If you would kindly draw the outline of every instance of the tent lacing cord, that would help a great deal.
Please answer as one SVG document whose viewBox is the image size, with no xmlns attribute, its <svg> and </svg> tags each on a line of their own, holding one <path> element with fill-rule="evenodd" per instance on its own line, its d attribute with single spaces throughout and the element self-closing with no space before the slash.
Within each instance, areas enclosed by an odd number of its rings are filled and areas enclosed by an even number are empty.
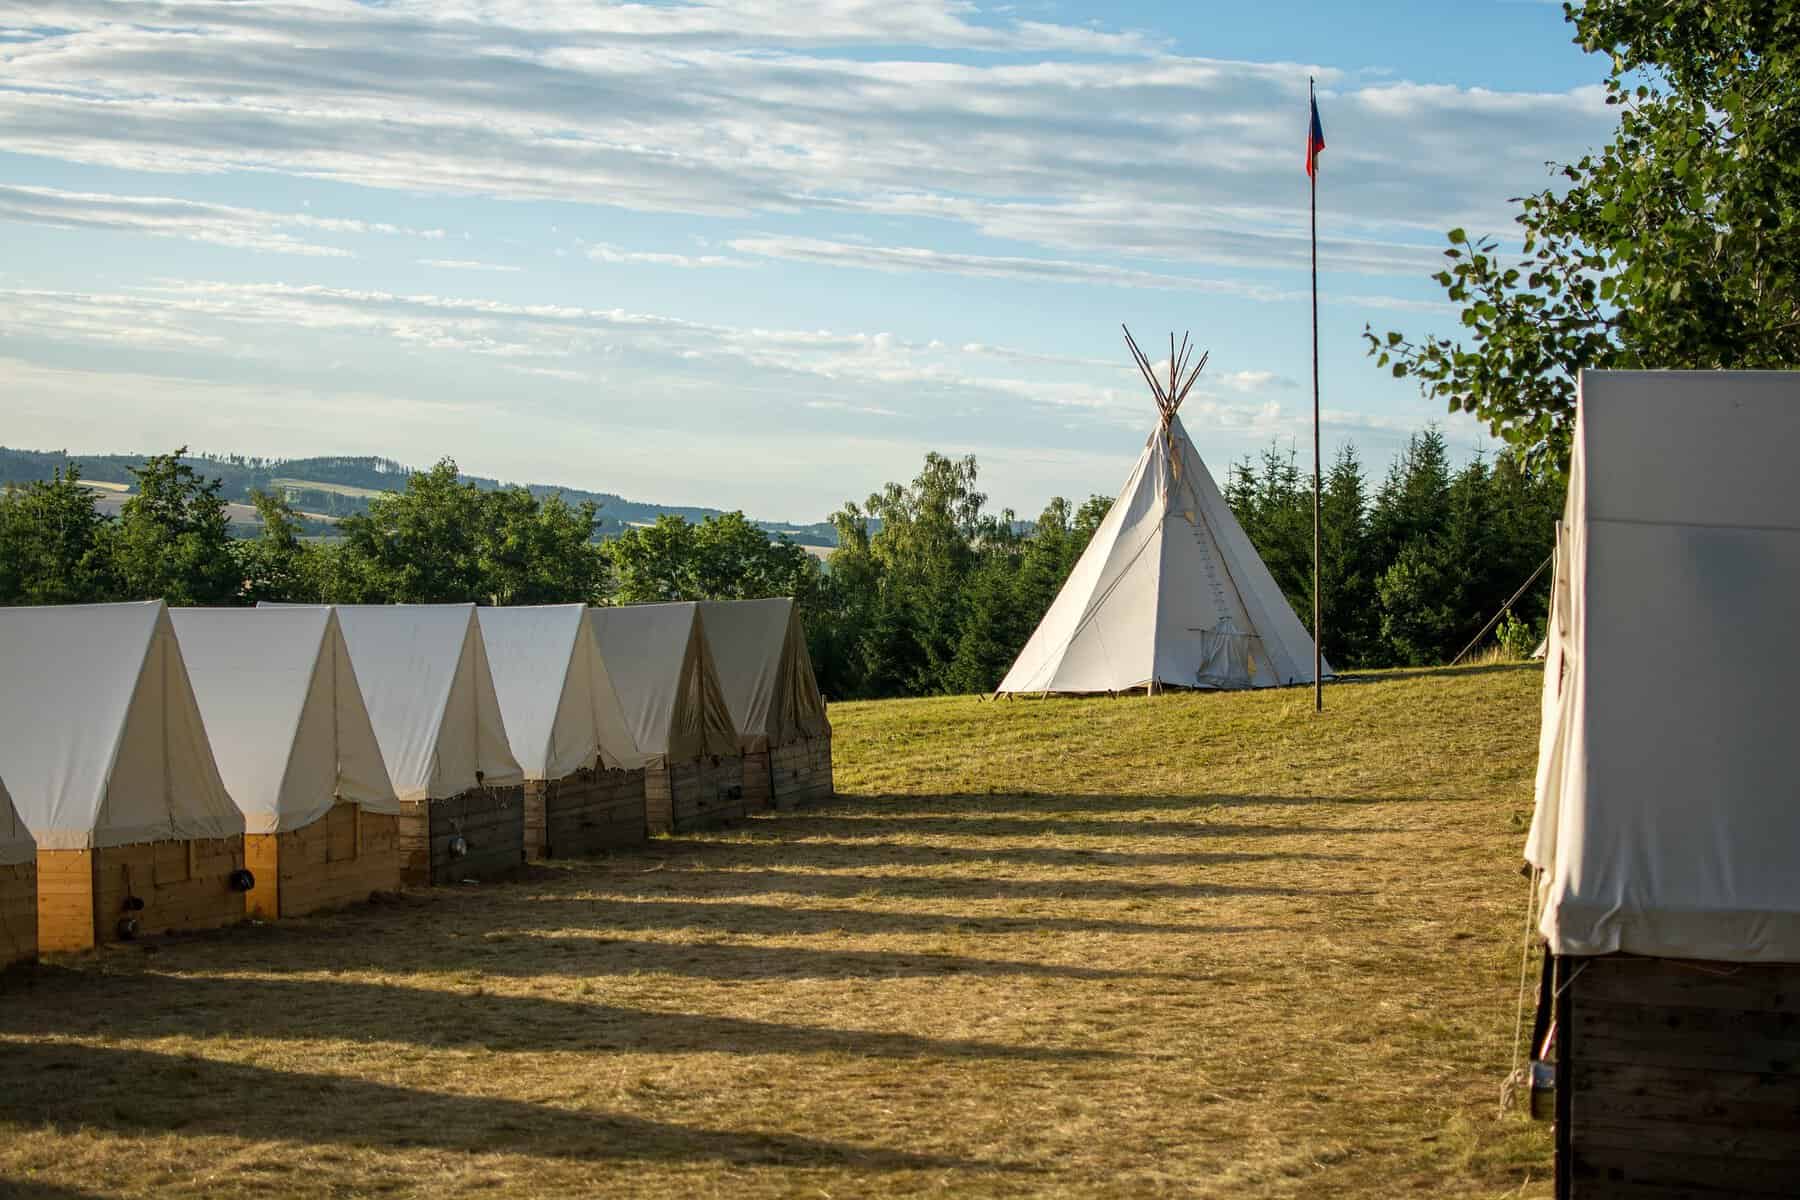
<svg viewBox="0 0 1800 1200">
<path fill-rule="evenodd" d="M 1528 988 L 1530 956 L 1540 871 L 1534 868 L 1529 875 L 1525 925 L 1522 939 L 1520 972 L 1516 1011 L 1515 1032 L 1511 1068 L 1502 1085 L 1497 1119 L 1503 1119 L 1521 1079 L 1521 1049 L 1523 1041 Z"/>
</svg>

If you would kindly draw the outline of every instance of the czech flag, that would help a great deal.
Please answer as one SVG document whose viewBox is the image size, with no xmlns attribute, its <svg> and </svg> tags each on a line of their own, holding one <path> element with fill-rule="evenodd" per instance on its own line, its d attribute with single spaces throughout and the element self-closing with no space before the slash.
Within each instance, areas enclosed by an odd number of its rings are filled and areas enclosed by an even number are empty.
<svg viewBox="0 0 1800 1200">
<path fill-rule="evenodd" d="M 1323 133 L 1315 97 L 1310 100 L 1310 122 L 1306 160 L 1306 171 L 1310 178 L 1315 175 L 1318 154 L 1326 148 L 1326 142 Z"/>
</svg>

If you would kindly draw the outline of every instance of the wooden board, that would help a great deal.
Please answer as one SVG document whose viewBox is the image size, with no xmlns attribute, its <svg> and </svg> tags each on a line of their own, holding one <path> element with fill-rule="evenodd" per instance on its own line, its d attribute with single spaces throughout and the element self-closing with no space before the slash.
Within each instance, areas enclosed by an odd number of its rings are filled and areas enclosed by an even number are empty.
<svg viewBox="0 0 1800 1200">
<path fill-rule="evenodd" d="M 771 752 L 767 749 L 743 752 L 741 768 L 744 806 L 747 812 L 760 812 L 774 807 L 773 782 L 771 768 Z"/>
<path fill-rule="evenodd" d="M 358 805 L 338 804 L 309 826 L 275 835 L 247 835 L 245 854 L 258 883 L 248 897 L 250 915 L 263 919 L 298 916 L 367 901 L 372 893 L 397 890 L 402 884 L 398 840 L 399 817 L 365 812 Z"/>
<path fill-rule="evenodd" d="M 546 825 L 546 791 L 554 785 L 553 781 L 539 780 L 527 780 L 523 786 L 523 821 L 525 854 L 528 861 L 546 857 L 547 834 Z"/>
<path fill-rule="evenodd" d="M 246 911 L 244 894 L 230 888 L 229 877 L 243 862 L 243 840 L 237 837 L 144 843 L 96 850 L 40 851 L 38 858 L 38 939 L 40 952 L 74 952 L 121 939 L 120 918 L 131 917 L 137 922 L 136 936 L 222 927 L 243 920 Z M 127 896 L 143 901 L 142 909 L 127 910 Z"/>
<path fill-rule="evenodd" d="M 96 941 L 95 918 L 95 886 L 93 852 L 89 850 L 38 851 L 37 936 L 40 953 L 64 953 L 92 949 Z"/>
<path fill-rule="evenodd" d="M 478 788 L 441 800 L 403 802 L 397 837 L 403 882 L 412 887 L 500 877 L 516 870 L 524 863 L 523 788 L 515 786 L 503 788 Z M 464 839 L 468 853 L 458 858 L 450 852 L 457 837 Z"/>
<path fill-rule="evenodd" d="M 38 951 L 37 917 L 37 867 L 35 862 L 0 865 L 0 970 L 17 963 L 35 960 Z"/>
<path fill-rule="evenodd" d="M 646 771 L 641 769 L 586 771 L 549 783 L 545 792 L 546 856 L 565 858 L 587 855 L 604 849 L 642 843 L 646 836 Z"/>
<path fill-rule="evenodd" d="M 801 804 L 827 801 L 835 794 L 831 754 L 831 737 L 828 733 L 821 737 L 801 740 L 773 748 L 770 753 L 771 796 L 774 807 L 785 811 Z"/>
<path fill-rule="evenodd" d="M 1557 1011 L 1559 1054 L 1558 1196 L 1576 1200 L 1634 1200 L 1651 1197 L 1800 1196 L 1800 964 L 1699 963 L 1616 955 L 1561 961 Z"/>
<path fill-rule="evenodd" d="M 672 764 L 668 770 L 671 831 L 678 833 L 707 829 L 740 820 L 745 816 L 741 755 L 713 756 Z"/>
</svg>

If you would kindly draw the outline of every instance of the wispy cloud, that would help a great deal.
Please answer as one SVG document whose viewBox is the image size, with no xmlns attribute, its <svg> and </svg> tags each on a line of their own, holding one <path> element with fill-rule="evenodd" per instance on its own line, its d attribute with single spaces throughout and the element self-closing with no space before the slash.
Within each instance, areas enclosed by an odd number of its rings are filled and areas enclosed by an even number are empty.
<svg viewBox="0 0 1800 1200">
<path fill-rule="evenodd" d="M 500 272 L 518 272 L 520 268 L 514 265 L 497 264 L 471 260 L 445 259 L 418 259 L 420 265 L 443 269 L 467 271 Z"/>
<path fill-rule="evenodd" d="M 686 269 L 746 267 L 752 265 L 742 260 L 718 255 L 689 255 L 677 253 L 628 250 L 608 244 L 593 244 L 586 247 L 585 254 L 594 261 L 611 264 L 646 264 Z"/>
</svg>

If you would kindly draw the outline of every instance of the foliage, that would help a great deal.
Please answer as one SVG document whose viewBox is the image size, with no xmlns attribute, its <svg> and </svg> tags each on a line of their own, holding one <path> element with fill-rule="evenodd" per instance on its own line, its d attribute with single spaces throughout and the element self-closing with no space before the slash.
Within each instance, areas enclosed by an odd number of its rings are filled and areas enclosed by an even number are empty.
<svg viewBox="0 0 1800 1200">
<path fill-rule="evenodd" d="M 73 464 L 58 469 L 50 481 L 35 481 L 20 487 L 9 486 L 0 497 L 0 604 L 53 604 L 86 602 L 110 597 L 115 589 L 108 552 L 108 521 L 96 509 L 94 492 L 82 485 L 79 467 Z"/>
<path fill-rule="evenodd" d="M 185 446 L 171 454 L 152 457 L 132 471 L 136 492 L 124 505 L 119 520 L 110 528 L 111 558 L 121 596 L 128 599 L 164 599 L 172 605 L 218 605 L 234 603 L 241 588 L 237 561 L 232 551 L 227 511 L 218 480 L 205 481 L 184 459 Z"/>
<path fill-rule="evenodd" d="M 1581 46 L 1608 56 L 1607 102 L 1621 114 L 1613 139 L 1597 153 L 1555 167 L 1560 185 L 1519 199 L 1520 258 L 1504 257 L 1499 240 L 1449 231 L 1448 267 L 1434 277 L 1461 310 L 1468 343 L 1452 337 L 1365 332 L 1369 353 L 1397 378 L 1413 377 L 1428 396 L 1479 416 L 1530 463 L 1559 470 L 1566 463 L 1574 419 L 1577 373 L 1584 368 L 1780 368 L 1800 363 L 1800 169 L 1792 150 L 1800 141 L 1800 8 L 1756 0 L 1594 0 L 1564 7 Z"/>
</svg>

